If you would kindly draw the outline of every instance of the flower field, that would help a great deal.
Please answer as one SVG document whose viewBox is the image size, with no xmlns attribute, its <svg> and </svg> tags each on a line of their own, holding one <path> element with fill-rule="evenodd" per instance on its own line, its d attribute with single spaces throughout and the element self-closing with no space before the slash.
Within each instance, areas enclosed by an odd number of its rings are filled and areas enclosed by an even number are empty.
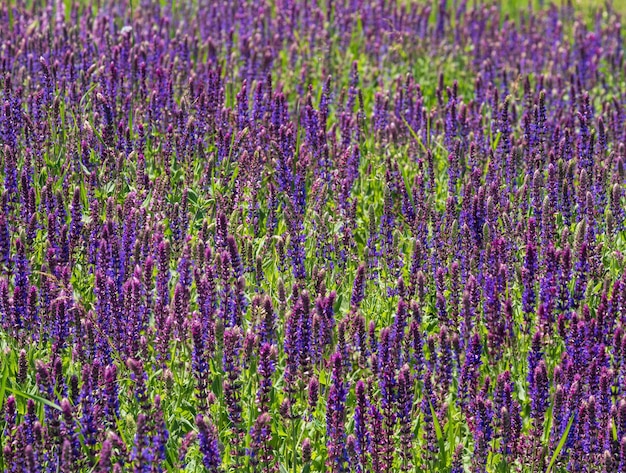
<svg viewBox="0 0 626 473">
<path fill-rule="evenodd" d="M 352 472 L 495 473 L 626 472 L 626 62 L 620 13 L 611 6 L 485 3 L 456 0 L 241 0 L 139 1 L 5 0 L 0 11 L 0 470 L 15 473 L 194 472 Z"/>
</svg>

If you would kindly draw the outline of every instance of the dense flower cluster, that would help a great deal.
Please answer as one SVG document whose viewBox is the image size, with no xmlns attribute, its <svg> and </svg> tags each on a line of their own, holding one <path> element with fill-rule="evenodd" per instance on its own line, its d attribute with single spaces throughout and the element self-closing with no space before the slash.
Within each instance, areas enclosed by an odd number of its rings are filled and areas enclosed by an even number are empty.
<svg viewBox="0 0 626 473">
<path fill-rule="evenodd" d="M 500 3 L 469 6 L 473 2 L 244 0 L 52 2 L 16 0 L 0 4 L 0 344 L 1 468 L 7 472 L 318 471 L 383 472 L 626 471 L 626 99 L 623 37 L 619 13 L 608 4 L 595 12 L 579 11 L 570 5 L 508 10 Z"/>
</svg>

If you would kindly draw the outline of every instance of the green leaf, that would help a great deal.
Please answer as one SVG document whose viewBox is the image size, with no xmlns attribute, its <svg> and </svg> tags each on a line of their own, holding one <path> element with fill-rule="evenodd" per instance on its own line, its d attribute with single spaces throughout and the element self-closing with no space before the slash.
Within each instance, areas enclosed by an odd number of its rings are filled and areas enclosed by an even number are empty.
<svg viewBox="0 0 626 473">
<path fill-rule="evenodd" d="M 59 405 L 52 402 L 38 395 L 29 393 L 16 389 L 11 388 L 6 386 L 6 390 L 18 396 L 33 400 L 41 403 L 57 410 L 61 411 L 61 407 Z"/>
<path fill-rule="evenodd" d="M 493 142 L 492 147 L 493 151 L 496 151 L 497 148 L 500 140 L 501 138 L 502 132 L 500 131 L 498 131 Z"/>
</svg>

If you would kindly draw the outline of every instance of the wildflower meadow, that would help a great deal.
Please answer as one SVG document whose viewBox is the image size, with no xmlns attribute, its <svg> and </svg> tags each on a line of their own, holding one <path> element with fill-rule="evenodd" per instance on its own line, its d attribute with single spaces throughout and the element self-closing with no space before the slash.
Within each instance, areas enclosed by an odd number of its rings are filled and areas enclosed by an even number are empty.
<svg viewBox="0 0 626 473">
<path fill-rule="evenodd" d="M 564 473 L 626 473 L 626 67 L 620 3 L 435 0 L 3 0 L 0 7 L 0 470 L 13 473 L 197 472 L 292 473 Z"/>
</svg>

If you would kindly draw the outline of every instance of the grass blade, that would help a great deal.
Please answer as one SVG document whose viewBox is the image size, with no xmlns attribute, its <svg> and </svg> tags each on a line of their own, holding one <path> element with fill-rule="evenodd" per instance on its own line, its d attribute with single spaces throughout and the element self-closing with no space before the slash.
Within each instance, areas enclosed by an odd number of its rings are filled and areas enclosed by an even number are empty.
<svg viewBox="0 0 626 473">
<path fill-rule="evenodd" d="M 553 454 L 549 464 L 546 470 L 546 473 L 550 473 L 550 472 L 562 450 L 568 437 L 571 428 L 573 424 L 574 419 L 574 415 L 572 415 L 569 420 L 565 430 Z"/>
<path fill-rule="evenodd" d="M 50 407 L 60 411 L 62 410 L 60 406 L 38 395 L 25 392 L 15 389 L 6 386 L 6 390 L 14 394 L 24 398 L 31 399 L 34 401 L 39 402 Z"/>
<path fill-rule="evenodd" d="M 440 450 L 441 460 L 442 466 L 446 467 L 447 461 L 445 447 L 445 440 L 443 436 L 443 432 L 440 424 L 437 417 L 436 413 L 432 404 L 429 399 L 429 404 L 430 408 L 436 435 Z"/>
</svg>

